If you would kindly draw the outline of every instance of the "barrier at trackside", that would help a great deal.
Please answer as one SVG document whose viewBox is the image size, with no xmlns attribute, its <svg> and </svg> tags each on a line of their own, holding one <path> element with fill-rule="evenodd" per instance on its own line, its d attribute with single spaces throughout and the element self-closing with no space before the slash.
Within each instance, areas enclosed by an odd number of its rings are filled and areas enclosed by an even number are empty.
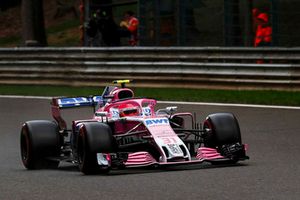
<svg viewBox="0 0 300 200">
<path fill-rule="evenodd" d="M 129 47 L 107 48 L 89 48 L 83 47 L 81 48 L 0 48 L 0 84 L 36 84 L 82 86 L 103 86 L 115 79 L 134 79 L 132 86 L 141 87 L 165 87 L 198 88 L 237 89 L 255 89 L 300 90 L 300 48 L 237 48 L 205 47 Z M 257 64 L 257 61 L 263 61 L 263 64 Z"/>
</svg>

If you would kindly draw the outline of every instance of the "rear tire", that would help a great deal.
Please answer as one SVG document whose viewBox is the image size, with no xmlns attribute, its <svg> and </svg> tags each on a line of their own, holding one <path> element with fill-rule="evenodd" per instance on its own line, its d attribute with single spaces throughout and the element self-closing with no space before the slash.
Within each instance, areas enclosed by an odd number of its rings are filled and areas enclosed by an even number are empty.
<svg viewBox="0 0 300 200">
<path fill-rule="evenodd" d="M 115 151 L 115 140 L 112 134 L 110 127 L 106 124 L 101 123 L 97 122 L 89 122 L 84 124 L 80 129 L 78 141 L 78 158 L 79 168 L 81 172 L 87 175 L 91 174 L 108 173 L 110 169 L 110 166 L 102 166 L 98 165 L 97 158 L 97 153 L 110 153 Z"/>
<path fill-rule="evenodd" d="M 59 156 L 60 150 L 60 143 L 59 130 L 57 124 L 54 122 L 43 120 L 36 120 L 34 121 L 29 121 L 25 123 L 22 127 L 21 131 L 20 138 L 21 158 L 24 166 L 28 169 L 56 168 L 58 167 L 60 161 L 55 161 L 47 159 L 49 157 L 55 157 Z"/>
</svg>

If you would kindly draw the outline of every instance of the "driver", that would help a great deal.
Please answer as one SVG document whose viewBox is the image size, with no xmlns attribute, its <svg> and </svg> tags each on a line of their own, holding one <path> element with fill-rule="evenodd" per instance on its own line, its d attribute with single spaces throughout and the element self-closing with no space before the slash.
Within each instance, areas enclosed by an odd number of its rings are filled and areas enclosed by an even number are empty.
<svg viewBox="0 0 300 200">
<path fill-rule="evenodd" d="M 119 106 L 119 111 L 120 117 L 133 116 L 139 116 L 140 114 L 140 110 L 139 106 L 136 106 L 132 104 L 128 103 L 129 104 L 123 104 Z"/>
</svg>

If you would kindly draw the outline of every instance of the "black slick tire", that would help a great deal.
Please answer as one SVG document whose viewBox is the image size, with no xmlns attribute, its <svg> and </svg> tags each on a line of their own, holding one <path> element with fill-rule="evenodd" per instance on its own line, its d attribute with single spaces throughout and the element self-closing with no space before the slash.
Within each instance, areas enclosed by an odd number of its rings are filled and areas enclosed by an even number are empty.
<svg viewBox="0 0 300 200">
<path fill-rule="evenodd" d="M 96 122 L 87 122 L 82 125 L 79 131 L 78 145 L 77 147 L 79 168 L 81 172 L 87 175 L 104 173 L 108 173 L 111 168 L 108 166 L 99 166 L 97 162 L 97 153 L 109 153 L 114 152 L 115 146 L 115 140 L 113 136 L 110 128 L 107 124 Z"/>
<path fill-rule="evenodd" d="M 33 121 L 29 121 L 23 124 L 20 135 L 20 142 L 21 158 L 24 166 L 28 169 L 58 168 L 59 162 L 60 161 L 48 159 L 50 157 L 58 157 L 60 152 L 60 143 L 59 130 L 57 125 L 55 122 L 44 120 L 37 120 Z"/>
</svg>

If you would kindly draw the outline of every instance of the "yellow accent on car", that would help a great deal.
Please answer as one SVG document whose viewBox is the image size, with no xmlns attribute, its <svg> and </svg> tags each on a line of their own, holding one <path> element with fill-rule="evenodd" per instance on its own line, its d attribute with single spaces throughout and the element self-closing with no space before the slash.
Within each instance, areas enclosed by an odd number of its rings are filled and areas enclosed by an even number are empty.
<svg viewBox="0 0 300 200">
<path fill-rule="evenodd" d="M 116 84 L 120 84 L 122 88 L 125 87 L 125 83 L 129 83 L 132 81 L 128 80 L 114 80 L 113 83 Z"/>
<path fill-rule="evenodd" d="M 114 80 L 113 83 L 116 84 L 129 83 L 130 83 L 130 80 Z"/>
</svg>

